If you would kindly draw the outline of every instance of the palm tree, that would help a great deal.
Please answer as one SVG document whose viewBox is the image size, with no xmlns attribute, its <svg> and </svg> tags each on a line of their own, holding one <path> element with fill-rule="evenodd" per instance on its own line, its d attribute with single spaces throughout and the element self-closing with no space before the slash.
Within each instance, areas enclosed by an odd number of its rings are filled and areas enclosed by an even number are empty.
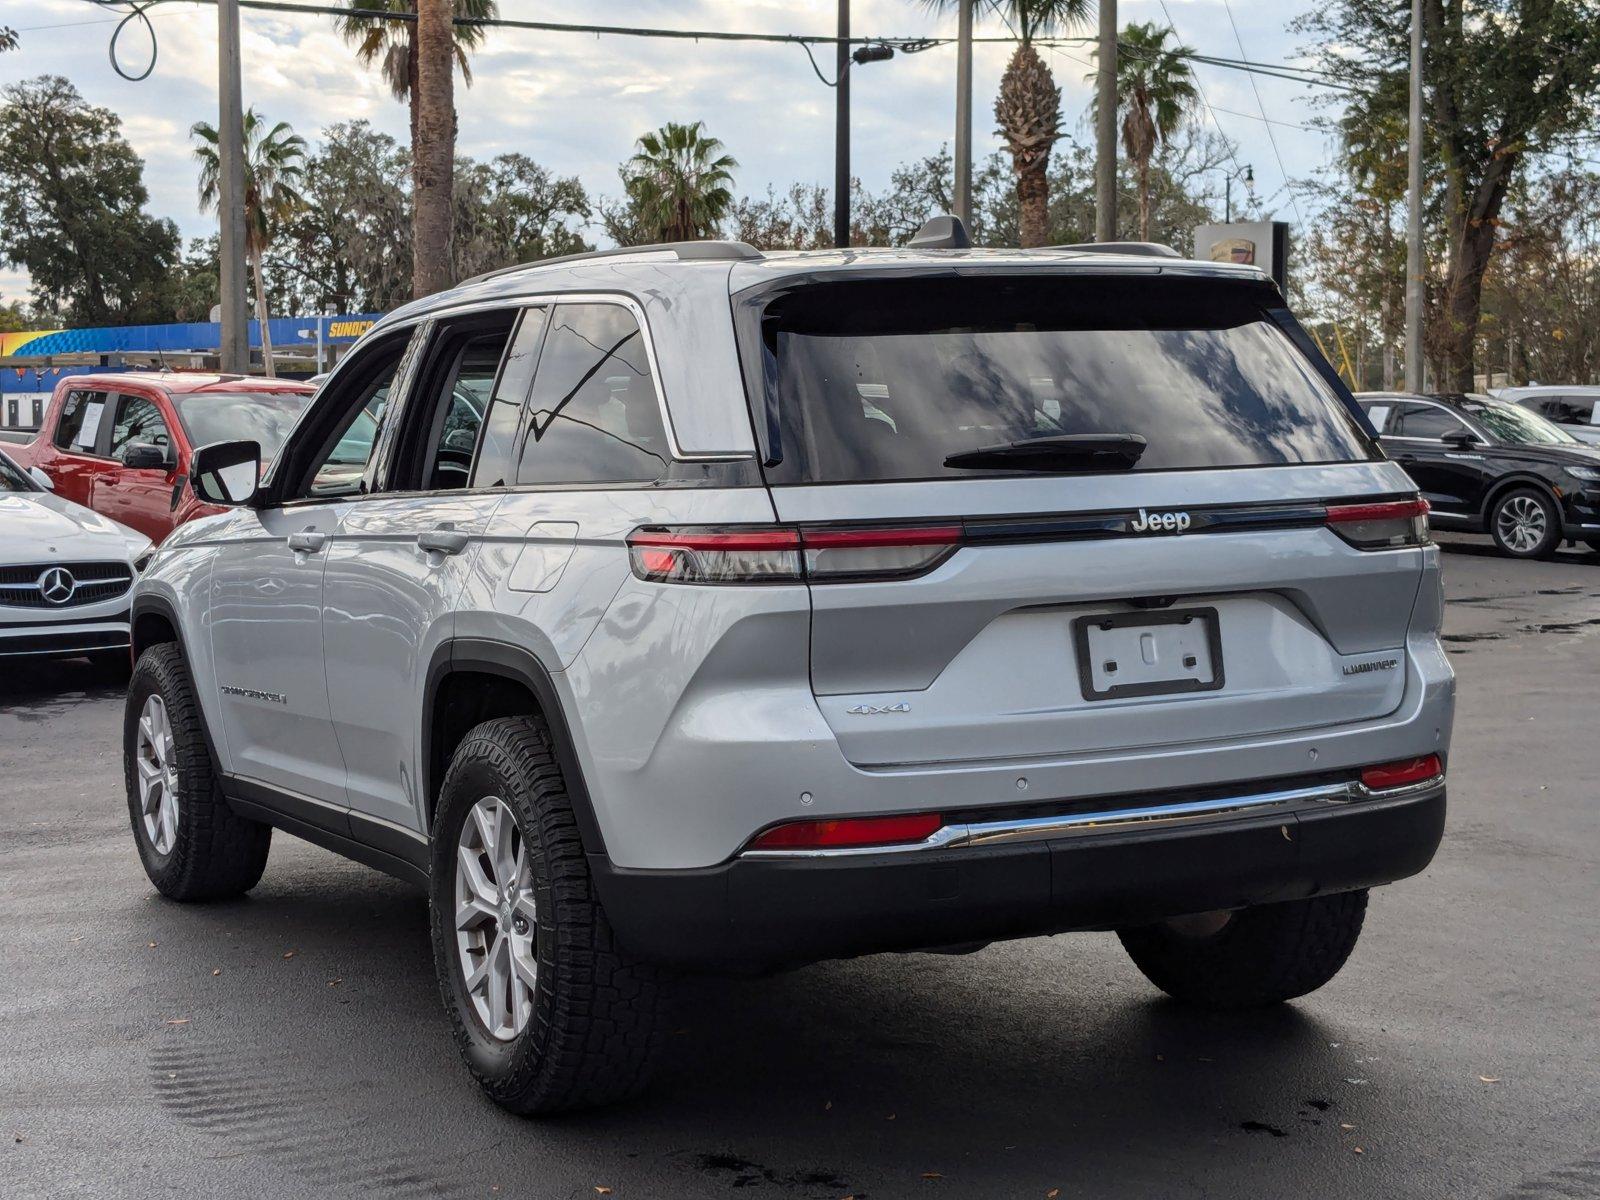
<svg viewBox="0 0 1600 1200">
<path fill-rule="evenodd" d="M 244 115 L 245 250 L 254 278 L 256 313 L 260 328 L 265 374 L 273 377 L 275 370 L 263 276 L 263 258 L 277 231 L 305 202 L 298 189 L 303 177 L 306 143 L 282 120 L 269 128 L 252 106 Z M 192 126 L 191 134 L 200 141 L 195 153 L 200 165 L 199 196 L 202 209 L 217 208 L 220 190 L 219 138 L 215 127 L 203 121 Z"/>
<path fill-rule="evenodd" d="M 418 0 L 417 40 L 414 58 L 417 65 L 416 84 L 412 92 L 416 117 L 413 145 L 413 296 L 422 297 L 447 288 L 453 283 L 452 254 L 454 179 L 455 111 L 453 101 L 453 0 Z"/>
<path fill-rule="evenodd" d="M 648 241 L 683 241 L 706 237 L 714 232 L 733 202 L 731 171 L 739 165 L 719 140 L 703 133 L 703 122 L 686 125 L 671 122 L 638 138 L 635 154 L 621 169 L 633 216 L 642 237 Z"/>
<path fill-rule="evenodd" d="M 1061 90 L 1034 45 L 1034 40 L 1082 23 L 1093 8 L 1089 0 L 977 0 L 977 8 L 990 10 L 1004 22 L 1020 40 L 1003 75 L 995 105 L 995 115 L 1001 135 L 1011 155 L 1019 204 L 1020 245 L 1026 247 L 1045 245 L 1050 241 L 1048 168 L 1050 153 L 1062 133 L 1060 107 Z M 924 7 L 941 14 L 955 10 L 961 0 L 922 0 Z"/>
<path fill-rule="evenodd" d="M 334 22 L 340 35 L 355 46 L 357 57 L 365 67 L 377 64 L 395 99 L 408 102 L 412 145 L 416 143 L 418 119 L 417 72 L 417 21 L 395 20 L 376 15 L 386 13 L 417 14 L 417 0 L 348 0 L 349 13 Z M 482 44 L 486 26 L 453 25 L 455 60 L 468 87 L 473 81 L 468 54 Z M 453 0 L 453 15 L 466 19 L 491 19 L 498 15 L 498 0 Z"/>
<path fill-rule="evenodd" d="M 1123 110 L 1122 133 L 1124 145 L 1136 168 L 1141 239 L 1149 241 L 1151 234 L 1150 162 L 1158 142 L 1166 142 L 1177 132 L 1199 96 L 1192 71 L 1185 57 L 1193 52 L 1188 47 L 1168 43 L 1175 30 L 1151 22 L 1127 24 L 1119 39 L 1117 59 L 1117 90 L 1119 107 Z"/>
</svg>

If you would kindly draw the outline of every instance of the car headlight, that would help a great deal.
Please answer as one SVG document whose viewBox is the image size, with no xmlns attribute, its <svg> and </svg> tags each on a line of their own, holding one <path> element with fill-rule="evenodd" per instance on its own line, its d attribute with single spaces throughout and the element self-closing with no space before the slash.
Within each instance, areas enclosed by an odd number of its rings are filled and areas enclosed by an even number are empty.
<svg viewBox="0 0 1600 1200">
<path fill-rule="evenodd" d="M 1573 477 L 1587 481 L 1600 481 L 1600 468 L 1577 466 L 1570 466 L 1565 469 Z"/>
<path fill-rule="evenodd" d="M 125 539 L 131 563 L 136 574 L 142 574 L 153 557 L 156 547 L 149 539 L 140 537 L 136 541 L 133 537 Z"/>
</svg>

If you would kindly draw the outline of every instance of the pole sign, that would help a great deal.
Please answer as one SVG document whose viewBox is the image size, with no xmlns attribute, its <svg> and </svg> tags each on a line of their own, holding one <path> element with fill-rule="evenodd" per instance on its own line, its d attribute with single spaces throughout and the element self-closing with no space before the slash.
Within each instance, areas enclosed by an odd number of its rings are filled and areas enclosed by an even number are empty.
<svg viewBox="0 0 1600 1200">
<path fill-rule="evenodd" d="M 1201 260 L 1255 265 L 1271 277 L 1283 293 L 1287 294 L 1288 258 L 1288 223 L 1280 221 L 1262 221 L 1201 225 L 1195 229 L 1195 257 Z"/>
</svg>

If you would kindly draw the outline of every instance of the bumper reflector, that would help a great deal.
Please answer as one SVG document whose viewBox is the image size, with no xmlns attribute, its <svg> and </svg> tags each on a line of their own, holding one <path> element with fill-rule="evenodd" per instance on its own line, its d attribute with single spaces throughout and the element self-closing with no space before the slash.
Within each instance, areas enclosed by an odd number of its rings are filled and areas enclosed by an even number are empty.
<svg viewBox="0 0 1600 1200">
<path fill-rule="evenodd" d="M 1373 791 L 1387 790 L 1423 782 L 1443 774 L 1442 762 L 1437 754 L 1429 754 L 1424 756 L 1388 763 L 1369 766 L 1362 769 L 1360 778 L 1363 785 Z"/>
<path fill-rule="evenodd" d="M 943 819 L 937 814 L 925 813 L 889 816 L 795 821 L 772 827 L 757 836 L 750 844 L 749 849 L 762 850 L 789 849 L 819 849 L 881 845 L 900 845 L 923 841 L 943 825 Z"/>
</svg>

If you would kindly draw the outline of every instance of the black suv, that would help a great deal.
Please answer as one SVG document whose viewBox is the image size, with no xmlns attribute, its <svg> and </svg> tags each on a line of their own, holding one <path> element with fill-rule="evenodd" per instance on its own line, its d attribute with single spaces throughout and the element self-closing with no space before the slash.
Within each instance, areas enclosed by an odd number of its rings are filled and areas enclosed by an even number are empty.
<svg viewBox="0 0 1600 1200">
<path fill-rule="evenodd" d="M 1360 393 L 1355 397 L 1371 422 L 1389 456 L 1409 473 L 1431 506 L 1430 523 L 1439 528 L 1489 533 L 1503 553 L 1518 558 L 1540 558 L 1552 554 L 1562 539 L 1581 540 L 1600 551 L 1600 448 L 1585 445 L 1545 418 L 1525 408 L 1477 394 Z"/>
</svg>

